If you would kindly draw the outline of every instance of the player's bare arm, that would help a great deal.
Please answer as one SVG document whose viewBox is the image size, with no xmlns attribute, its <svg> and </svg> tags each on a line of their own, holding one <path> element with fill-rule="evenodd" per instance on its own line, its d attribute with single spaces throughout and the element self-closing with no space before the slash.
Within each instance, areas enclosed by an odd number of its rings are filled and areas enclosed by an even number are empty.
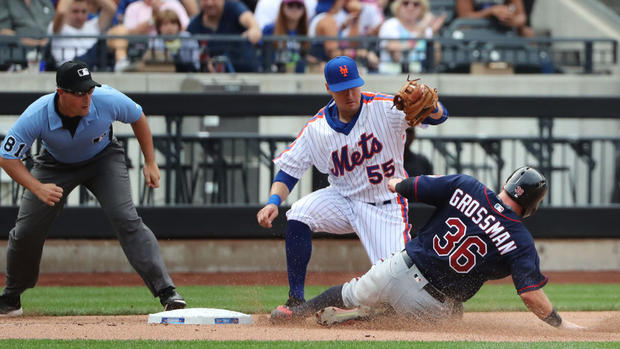
<svg viewBox="0 0 620 349">
<path fill-rule="evenodd" d="M 529 310 L 535 314 L 540 319 L 557 328 L 564 329 L 584 329 L 584 327 L 575 324 L 561 318 L 542 289 L 531 291 L 520 294 L 522 300 Z"/>
<path fill-rule="evenodd" d="M 155 156 L 151 131 L 145 115 L 143 113 L 142 116 L 135 122 L 131 124 L 134 133 L 139 143 L 145 159 L 145 164 L 143 170 L 146 183 L 149 187 L 155 188 L 159 188 L 160 172 L 155 160 Z"/>
<path fill-rule="evenodd" d="M 21 160 L 15 159 L 7 159 L 0 157 L 0 165 L 9 175 L 14 180 L 37 196 L 41 201 L 48 205 L 53 206 L 62 199 L 63 192 L 62 188 L 53 183 L 42 183 L 31 174 L 24 165 Z"/>
<path fill-rule="evenodd" d="M 273 220 L 277 217 L 279 212 L 276 204 L 272 203 L 268 203 L 257 213 L 257 220 L 260 225 L 265 228 L 271 228 Z M 277 195 L 281 198 L 281 201 L 285 201 L 289 194 L 289 190 L 286 184 L 275 181 L 272 185 L 270 192 L 270 196 Z"/>
</svg>

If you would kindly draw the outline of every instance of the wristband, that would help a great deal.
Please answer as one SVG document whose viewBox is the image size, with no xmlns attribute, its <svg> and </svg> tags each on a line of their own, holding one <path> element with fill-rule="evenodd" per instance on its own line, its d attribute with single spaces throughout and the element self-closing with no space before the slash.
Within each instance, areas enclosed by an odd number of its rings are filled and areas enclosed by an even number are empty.
<svg viewBox="0 0 620 349">
<path fill-rule="evenodd" d="M 275 204 L 276 206 L 280 206 L 281 202 L 281 198 L 279 195 L 275 194 L 274 194 L 272 195 L 271 195 L 267 203 L 268 204 Z"/>
<path fill-rule="evenodd" d="M 439 110 L 439 103 L 438 103 L 436 108 L 433 110 L 431 114 L 434 114 L 438 112 Z"/>
<path fill-rule="evenodd" d="M 149 26 L 154 26 L 155 22 L 153 17 L 150 17 L 148 21 Z"/>
<path fill-rule="evenodd" d="M 562 324 L 562 320 L 560 316 L 557 312 L 555 308 L 553 308 L 552 312 L 546 317 L 542 320 L 545 322 L 554 327 L 558 327 Z"/>
</svg>

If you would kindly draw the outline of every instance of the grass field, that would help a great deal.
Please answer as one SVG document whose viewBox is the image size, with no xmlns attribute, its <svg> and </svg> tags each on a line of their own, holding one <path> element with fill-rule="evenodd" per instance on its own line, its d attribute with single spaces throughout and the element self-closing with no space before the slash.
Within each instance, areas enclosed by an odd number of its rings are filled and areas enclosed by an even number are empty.
<svg viewBox="0 0 620 349">
<path fill-rule="evenodd" d="M 131 287 L 39 287 L 26 291 L 22 297 L 25 315 L 47 315 L 56 316 L 79 315 L 116 315 L 147 314 L 162 311 L 158 299 L 152 297 L 146 287 L 135 286 Z M 182 286 L 177 289 L 186 298 L 189 307 L 218 308 L 228 309 L 253 314 L 268 313 L 278 305 L 285 302 L 288 288 L 284 286 Z M 550 284 L 543 289 L 559 311 L 589 311 L 620 310 L 620 284 Z M 517 295 L 512 285 L 485 285 L 477 294 L 464 305 L 464 310 L 468 312 L 491 311 L 527 311 L 521 300 Z M 328 286 L 307 286 L 306 291 L 307 297 L 312 297 L 325 290 Z"/>
<path fill-rule="evenodd" d="M 331 342 L 319 341 L 315 342 L 207 341 L 161 341 L 143 340 L 119 341 L 58 340 L 0 340 L 0 348 L 186 348 L 370 348 L 527 348 L 531 347 L 542 348 L 620 348 L 620 342 L 546 342 L 542 343 L 470 342 L 371 342 L 343 341 Z M 146 287 L 39 287 L 27 291 L 22 298 L 25 316 L 108 315 L 146 314 L 162 311 L 158 300 L 152 297 Z M 186 299 L 190 307 L 221 308 L 256 314 L 265 314 L 286 299 L 287 286 L 181 286 L 178 290 Z M 595 311 L 620 310 L 620 284 L 563 284 L 545 286 L 545 291 L 559 311 Z M 527 311 L 511 285 L 485 285 L 476 296 L 465 304 L 465 312 L 510 311 Z M 308 298 L 316 295 L 328 286 L 309 286 L 306 291 Z"/>
</svg>

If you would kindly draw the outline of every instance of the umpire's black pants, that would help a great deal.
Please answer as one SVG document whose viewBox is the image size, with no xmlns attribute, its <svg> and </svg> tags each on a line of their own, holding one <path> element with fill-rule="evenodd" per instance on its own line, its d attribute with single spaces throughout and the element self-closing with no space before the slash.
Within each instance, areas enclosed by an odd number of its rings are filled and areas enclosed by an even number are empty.
<svg viewBox="0 0 620 349">
<path fill-rule="evenodd" d="M 142 278 L 154 296 L 167 287 L 174 285 L 165 267 L 157 241 L 151 230 L 142 222 L 132 201 L 130 183 L 123 149 L 117 141 L 113 141 L 108 147 L 91 159 L 77 164 L 65 164 L 57 162 L 44 148 L 36 158 L 31 174 L 43 183 L 54 183 L 63 188 L 63 199 L 53 207 L 42 202 L 28 190 L 24 191 L 15 227 L 10 231 L 8 240 L 6 286 L 2 294 L 19 295 L 27 289 L 34 287 L 38 279 L 42 249 L 49 230 L 62 209 L 70 192 L 81 183 L 93 193 L 100 203 L 117 234 L 121 246 L 130 263 Z"/>
</svg>

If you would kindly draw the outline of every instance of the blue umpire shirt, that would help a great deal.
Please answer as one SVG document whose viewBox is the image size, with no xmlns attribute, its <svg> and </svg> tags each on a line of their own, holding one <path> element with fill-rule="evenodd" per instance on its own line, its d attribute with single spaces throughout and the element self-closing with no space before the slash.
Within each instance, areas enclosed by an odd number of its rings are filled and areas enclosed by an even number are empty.
<svg viewBox="0 0 620 349">
<path fill-rule="evenodd" d="M 37 138 L 41 138 L 43 145 L 56 160 L 62 163 L 78 163 L 92 158 L 109 145 L 111 141 L 111 126 L 114 121 L 119 121 L 125 123 L 132 123 L 138 121 L 143 112 L 141 106 L 119 91 L 107 85 L 96 87 L 93 93 L 88 115 L 82 117 L 73 137 L 70 131 L 64 128 L 60 116 L 55 112 L 54 99 L 56 92 L 41 97 L 30 105 L 22 114 L 6 135 L 0 148 L 0 156 L 6 159 L 21 159 Z"/>
</svg>

